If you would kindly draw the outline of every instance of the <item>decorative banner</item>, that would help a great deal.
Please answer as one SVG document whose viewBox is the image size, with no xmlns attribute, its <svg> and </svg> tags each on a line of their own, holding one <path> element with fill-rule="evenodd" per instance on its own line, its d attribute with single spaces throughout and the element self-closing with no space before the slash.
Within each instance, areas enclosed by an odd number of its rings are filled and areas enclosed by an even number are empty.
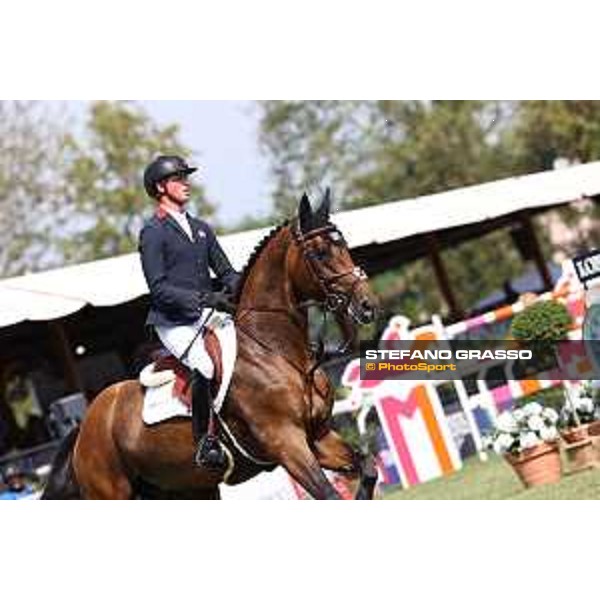
<svg viewBox="0 0 600 600">
<path fill-rule="evenodd" d="M 403 382 L 393 382 L 398 384 L 396 393 L 378 398 L 375 403 L 379 418 L 390 449 L 395 458 L 402 483 L 406 486 L 411 486 L 443 475 L 447 475 L 461 468 L 462 464 L 458 451 L 452 436 L 438 396 L 433 387 L 428 385 L 402 386 Z"/>
</svg>

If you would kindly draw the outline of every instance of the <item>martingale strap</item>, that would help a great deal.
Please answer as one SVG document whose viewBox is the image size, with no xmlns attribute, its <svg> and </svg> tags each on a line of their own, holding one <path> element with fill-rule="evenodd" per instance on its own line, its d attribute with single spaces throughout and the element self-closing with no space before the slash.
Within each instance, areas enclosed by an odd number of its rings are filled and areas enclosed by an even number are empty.
<svg viewBox="0 0 600 600">
<path fill-rule="evenodd" d="M 217 414 L 216 417 L 222 430 L 237 451 L 245 458 L 255 464 L 261 466 L 273 466 L 275 463 L 259 459 L 254 456 L 242 446 L 231 431 L 223 418 Z"/>
</svg>

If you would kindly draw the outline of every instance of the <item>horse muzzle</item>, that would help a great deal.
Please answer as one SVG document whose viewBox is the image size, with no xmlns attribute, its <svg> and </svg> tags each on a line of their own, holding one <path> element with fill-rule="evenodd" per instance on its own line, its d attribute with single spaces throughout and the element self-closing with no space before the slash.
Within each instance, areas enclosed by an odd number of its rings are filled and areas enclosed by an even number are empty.
<svg viewBox="0 0 600 600">
<path fill-rule="evenodd" d="M 356 323 L 363 325 L 371 323 L 375 320 L 378 311 L 376 305 L 368 299 L 363 299 L 358 302 L 351 302 L 348 307 L 348 313 Z"/>
</svg>

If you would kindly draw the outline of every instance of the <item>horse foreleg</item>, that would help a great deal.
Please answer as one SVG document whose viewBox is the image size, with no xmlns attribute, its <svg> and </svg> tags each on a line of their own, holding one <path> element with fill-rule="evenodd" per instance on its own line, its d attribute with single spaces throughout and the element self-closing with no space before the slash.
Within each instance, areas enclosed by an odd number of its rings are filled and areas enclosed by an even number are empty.
<svg viewBox="0 0 600 600">
<path fill-rule="evenodd" d="M 371 455 L 364 455 L 355 451 L 334 430 L 329 430 L 326 434 L 314 442 L 315 452 L 319 463 L 323 468 L 360 477 L 355 499 L 360 500 L 373 498 L 376 482 L 378 476 L 374 459 Z"/>
<path fill-rule="evenodd" d="M 341 499 L 340 495 L 326 477 L 315 455 L 311 450 L 306 439 L 305 432 L 300 429 L 285 433 L 285 441 L 278 445 L 282 450 L 278 453 L 278 461 L 297 482 L 315 499 Z"/>
</svg>

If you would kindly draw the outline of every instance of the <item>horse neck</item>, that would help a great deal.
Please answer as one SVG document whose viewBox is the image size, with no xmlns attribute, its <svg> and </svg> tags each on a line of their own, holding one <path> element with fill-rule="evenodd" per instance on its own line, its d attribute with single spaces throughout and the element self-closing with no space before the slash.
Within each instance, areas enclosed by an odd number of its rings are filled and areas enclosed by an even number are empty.
<svg viewBox="0 0 600 600">
<path fill-rule="evenodd" d="M 237 314 L 244 320 L 250 320 L 258 323 L 271 324 L 271 327 L 260 327 L 260 337 L 265 339 L 277 337 L 279 347 L 283 342 L 291 345 L 298 344 L 298 337 L 304 342 L 304 346 L 308 341 L 308 325 L 306 309 L 299 309 L 289 270 L 288 252 L 293 242 L 287 226 L 270 240 L 257 258 L 247 278 L 239 301 Z"/>
</svg>

